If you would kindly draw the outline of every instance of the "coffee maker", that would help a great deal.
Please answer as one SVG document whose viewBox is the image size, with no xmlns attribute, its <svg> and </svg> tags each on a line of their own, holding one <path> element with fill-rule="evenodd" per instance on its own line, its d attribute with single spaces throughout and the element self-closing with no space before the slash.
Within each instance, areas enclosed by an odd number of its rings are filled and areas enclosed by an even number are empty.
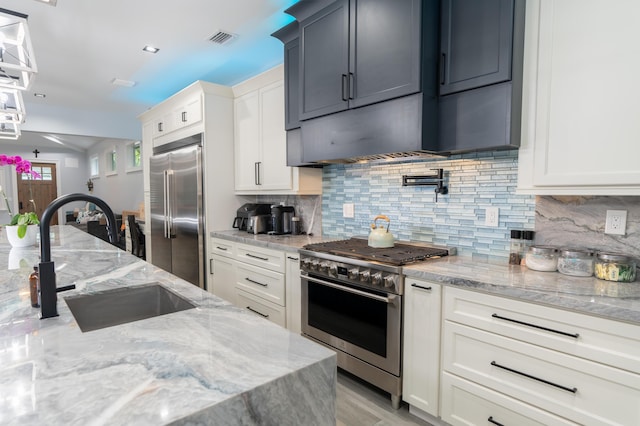
<svg viewBox="0 0 640 426">
<path fill-rule="evenodd" d="M 295 215 L 295 210 L 293 206 L 275 205 L 271 205 L 271 231 L 268 233 L 276 235 L 289 234 L 291 233 L 291 220 Z"/>
</svg>

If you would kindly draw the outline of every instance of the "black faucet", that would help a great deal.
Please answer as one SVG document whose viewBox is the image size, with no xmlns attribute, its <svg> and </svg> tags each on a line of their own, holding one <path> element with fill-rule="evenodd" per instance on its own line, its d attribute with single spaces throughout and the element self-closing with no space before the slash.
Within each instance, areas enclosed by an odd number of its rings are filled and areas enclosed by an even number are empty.
<svg viewBox="0 0 640 426">
<path fill-rule="evenodd" d="M 106 217 L 108 238 L 111 243 L 115 243 L 118 238 L 118 234 L 116 226 L 116 220 L 112 210 L 104 201 L 94 196 L 78 193 L 61 196 L 51 202 L 44 210 L 40 223 L 40 239 L 41 257 L 39 265 L 39 274 L 41 297 L 41 319 L 54 317 L 58 316 L 57 307 L 57 292 L 75 288 L 75 285 L 57 288 L 56 283 L 56 277 L 54 263 L 51 259 L 50 234 L 50 222 L 55 212 L 62 206 L 70 202 L 77 201 L 84 201 L 93 203 L 101 208 Z"/>
</svg>

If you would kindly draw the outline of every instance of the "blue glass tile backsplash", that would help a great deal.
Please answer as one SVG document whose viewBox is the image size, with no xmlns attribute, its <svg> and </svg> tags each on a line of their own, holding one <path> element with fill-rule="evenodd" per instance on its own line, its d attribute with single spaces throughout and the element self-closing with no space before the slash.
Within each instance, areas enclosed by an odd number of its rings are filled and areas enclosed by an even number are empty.
<svg viewBox="0 0 640 426">
<path fill-rule="evenodd" d="M 380 214 L 387 215 L 391 220 L 390 230 L 398 240 L 407 240 L 457 247 L 459 255 L 483 255 L 508 258 L 510 229 L 523 229 L 534 230 L 535 210 L 535 197 L 530 195 L 516 195 L 518 152 L 514 150 L 474 153 L 458 155 L 443 158 L 392 164 L 342 164 L 325 166 L 323 173 L 322 220 L 322 235 L 326 238 L 346 238 L 357 235 L 367 235 L 374 217 Z M 449 190 L 447 195 L 438 194 L 437 203 L 433 186 L 402 186 L 402 175 L 432 175 L 437 168 L 444 169 L 445 184 Z M 485 226 L 485 211 L 487 207 L 499 207 L 499 225 L 495 227 Z M 355 207 L 355 218 L 343 218 L 343 203 L 353 203 Z"/>
</svg>

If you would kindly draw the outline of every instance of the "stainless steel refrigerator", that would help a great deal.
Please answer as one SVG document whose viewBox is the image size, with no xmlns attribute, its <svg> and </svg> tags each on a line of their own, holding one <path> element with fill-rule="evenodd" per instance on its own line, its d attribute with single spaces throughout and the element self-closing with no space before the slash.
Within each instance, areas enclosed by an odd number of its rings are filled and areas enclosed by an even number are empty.
<svg viewBox="0 0 640 426">
<path fill-rule="evenodd" d="M 204 212 L 201 133 L 154 149 L 150 162 L 151 258 L 153 264 L 204 289 Z"/>
</svg>

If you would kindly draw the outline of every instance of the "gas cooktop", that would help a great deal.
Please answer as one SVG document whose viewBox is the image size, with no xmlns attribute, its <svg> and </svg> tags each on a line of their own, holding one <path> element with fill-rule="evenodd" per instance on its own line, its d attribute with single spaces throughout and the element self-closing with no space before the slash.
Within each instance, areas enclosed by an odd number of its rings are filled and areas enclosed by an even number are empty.
<svg viewBox="0 0 640 426">
<path fill-rule="evenodd" d="M 304 250 L 312 251 L 368 261 L 372 261 L 395 266 L 399 266 L 421 261 L 429 258 L 446 256 L 450 253 L 447 249 L 424 246 L 419 244 L 401 243 L 396 242 L 393 248 L 374 248 L 368 246 L 368 240 L 364 238 L 351 238 L 349 239 L 310 244 L 303 247 Z"/>
</svg>

